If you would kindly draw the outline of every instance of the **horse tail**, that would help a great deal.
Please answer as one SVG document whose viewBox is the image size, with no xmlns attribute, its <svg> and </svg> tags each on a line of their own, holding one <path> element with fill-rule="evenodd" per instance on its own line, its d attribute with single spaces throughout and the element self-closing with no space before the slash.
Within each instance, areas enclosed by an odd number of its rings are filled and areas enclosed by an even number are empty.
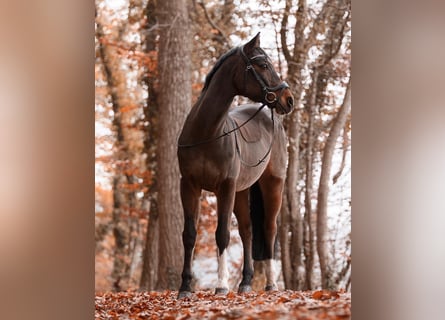
<svg viewBox="0 0 445 320">
<path fill-rule="evenodd" d="M 266 259 L 265 254 L 265 249 L 266 241 L 264 231 L 264 222 L 265 216 L 264 203 L 262 194 L 259 183 L 257 180 L 250 188 L 250 214 L 252 226 L 252 256 L 254 260 L 262 260 Z"/>
</svg>

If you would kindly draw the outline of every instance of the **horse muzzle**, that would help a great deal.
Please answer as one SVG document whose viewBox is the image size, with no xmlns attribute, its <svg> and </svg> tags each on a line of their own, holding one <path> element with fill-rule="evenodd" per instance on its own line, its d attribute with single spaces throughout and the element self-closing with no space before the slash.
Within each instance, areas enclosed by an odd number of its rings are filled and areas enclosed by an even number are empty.
<svg viewBox="0 0 445 320">
<path fill-rule="evenodd" d="M 294 106 L 294 99 L 292 94 L 287 83 L 284 82 L 279 85 L 275 87 L 271 88 L 267 88 L 264 99 L 267 104 L 270 108 L 275 108 L 278 114 L 288 114 L 293 110 Z M 277 94 L 278 91 L 278 96 Z"/>
</svg>

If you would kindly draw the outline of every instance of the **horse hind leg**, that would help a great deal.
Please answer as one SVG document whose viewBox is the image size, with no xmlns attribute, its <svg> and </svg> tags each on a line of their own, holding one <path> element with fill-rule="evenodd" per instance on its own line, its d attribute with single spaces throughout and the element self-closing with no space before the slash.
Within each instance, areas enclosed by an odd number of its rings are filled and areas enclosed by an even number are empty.
<svg viewBox="0 0 445 320">
<path fill-rule="evenodd" d="M 228 280 L 229 276 L 227 262 L 227 249 L 230 239 L 230 220 L 234 205 L 235 193 L 235 181 L 232 179 L 228 179 L 221 184 L 220 188 L 216 194 L 217 200 L 217 209 L 218 223 L 215 236 L 218 249 L 218 280 L 215 292 L 217 294 L 227 294 L 229 290 Z"/>
<path fill-rule="evenodd" d="M 280 210 L 282 201 L 282 194 L 284 183 L 284 179 L 266 174 L 260 178 L 259 182 L 264 208 L 264 216 L 262 222 L 263 230 L 263 250 L 262 255 L 259 260 L 265 260 L 266 274 L 266 284 L 265 291 L 277 290 L 276 277 L 276 272 L 274 262 L 274 248 L 277 231 L 277 224 L 276 220 Z"/>
<path fill-rule="evenodd" d="M 252 289 L 251 284 L 253 276 L 252 248 L 252 229 L 250 217 L 249 206 L 249 199 L 248 195 L 249 189 L 242 191 L 237 193 L 235 198 L 234 213 L 237 219 L 238 223 L 239 233 L 242 241 L 243 247 L 243 254 L 244 258 L 243 269 L 243 277 L 238 290 L 239 293 L 250 292 Z"/>
<path fill-rule="evenodd" d="M 178 297 L 179 299 L 191 296 L 192 266 L 193 251 L 195 246 L 199 213 L 199 198 L 202 190 L 194 186 L 188 181 L 182 177 L 180 186 L 182 203 L 184 212 L 184 228 L 182 238 L 183 238 L 184 254 L 184 263 L 182 275 L 182 283 L 179 289 Z"/>
<path fill-rule="evenodd" d="M 274 259 L 268 259 L 265 261 L 266 263 L 265 267 L 266 271 L 266 284 L 265 291 L 271 291 L 278 290 L 278 287 L 276 283 L 276 278 L 277 278 L 276 274 L 275 263 Z"/>
</svg>

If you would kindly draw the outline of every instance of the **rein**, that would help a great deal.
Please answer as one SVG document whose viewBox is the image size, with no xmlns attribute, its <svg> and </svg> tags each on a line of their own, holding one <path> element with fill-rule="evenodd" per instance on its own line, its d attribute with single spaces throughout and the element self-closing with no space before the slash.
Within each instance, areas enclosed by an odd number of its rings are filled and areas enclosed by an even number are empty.
<svg viewBox="0 0 445 320">
<path fill-rule="evenodd" d="M 232 129 L 214 138 L 212 138 L 200 141 L 195 143 L 189 144 L 178 144 L 178 147 L 183 148 L 189 148 L 213 142 L 219 139 L 229 135 L 234 132 L 240 129 L 254 118 L 266 105 L 267 104 L 262 104 L 258 110 L 239 126 L 237 125 Z M 273 116 L 272 114 L 272 118 L 273 120 Z"/>
<path fill-rule="evenodd" d="M 272 148 L 273 143 L 275 134 L 274 116 L 274 112 L 272 108 L 271 111 L 272 131 L 272 138 L 267 151 L 265 155 L 255 164 L 250 164 L 245 161 L 242 159 L 237 137 L 236 132 L 235 135 L 235 140 L 236 150 L 239 157 L 241 163 L 246 166 L 251 167 L 256 167 L 263 163 L 270 153 Z"/>
<path fill-rule="evenodd" d="M 232 133 L 234 133 L 235 139 L 235 147 L 241 163 L 246 166 L 251 167 L 256 167 L 263 163 L 269 155 L 271 151 L 274 139 L 275 124 L 274 117 L 274 112 L 272 108 L 271 110 L 272 132 L 272 138 L 267 151 L 263 157 L 255 164 L 250 164 L 242 159 L 241 152 L 239 147 L 238 138 L 235 132 L 239 130 L 254 118 L 254 117 L 267 105 L 263 103 L 248 119 L 238 126 L 232 118 L 231 121 L 235 123 L 235 127 L 232 129 L 214 138 L 203 140 L 196 143 L 190 144 L 178 144 L 178 147 L 183 148 L 189 148 L 213 142 L 223 137 L 228 136 Z"/>
</svg>

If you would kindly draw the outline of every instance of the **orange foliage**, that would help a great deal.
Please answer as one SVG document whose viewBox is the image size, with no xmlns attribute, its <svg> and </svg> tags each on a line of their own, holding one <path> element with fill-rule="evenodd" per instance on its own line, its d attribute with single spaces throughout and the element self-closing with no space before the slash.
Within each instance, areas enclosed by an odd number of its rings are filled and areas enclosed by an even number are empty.
<svg viewBox="0 0 445 320">
<path fill-rule="evenodd" d="M 105 189 L 96 184 L 95 189 L 95 193 L 96 201 L 100 202 L 102 207 L 104 208 L 103 212 L 101 212 L 105 215 L 110 215 L 112 210 L 113 202 L 113 194 L 111 189 Z"/>
<path fill-rule="evenodd" d="M 339 298 L 339 293 L 335 291 L 325 290 L 320 290 L 313 292 L 312 297 L 313 299 L 320 300 L 326 300 L 334 298 L 335 299 Z"/>
<path fill-rule="evenodd" d="M 301 292 L 288 290 L 284 291 L 263 292 L 264 291 L 241 294 L 231 292 L 227 295 L 216 295 L 208 291 L 197 291 L 189 298 L 178 300 L 176 291 L 153 292 L 143 292 L 131 291 L 115 293 L 108 292 L 96 295 L 95 302 L 95 319 L 214 319 L 315 319 L 351 319 L 351 298 L 350 293 L 343 293 L 337 292 L 328 300 L 323 301 L 312 298 L 314 293 L 309 291 Z"/>
<path fill-rule="evenodd" d="M 128 112 L 135 109 L 139 109 L 141 107 L 138 105 L 125 105 L 121 107 L 119 111 L 123 113 L 126 112 Z"/>
<path fill-rule="evenodd" d="M 110 39 L 108 37 L 104 37 L 98 40 L 103 44 L 111 47 L 115 47 L 119 56 L 124 57 L 138 61 L 140 65 L 144 65 L 147 69 L 150 74 L 156 74 L 157 70 L 157 52 L 155 51 L 144 52 L 136 49 L 131 45 L 127 43 Z"/>
<path fill-rule="evenodd" d="M 203 83 L 193 83 L 192 85 L 192 89 L 197 91 L 201 91 L 203 87 Z"/>
</svg>

